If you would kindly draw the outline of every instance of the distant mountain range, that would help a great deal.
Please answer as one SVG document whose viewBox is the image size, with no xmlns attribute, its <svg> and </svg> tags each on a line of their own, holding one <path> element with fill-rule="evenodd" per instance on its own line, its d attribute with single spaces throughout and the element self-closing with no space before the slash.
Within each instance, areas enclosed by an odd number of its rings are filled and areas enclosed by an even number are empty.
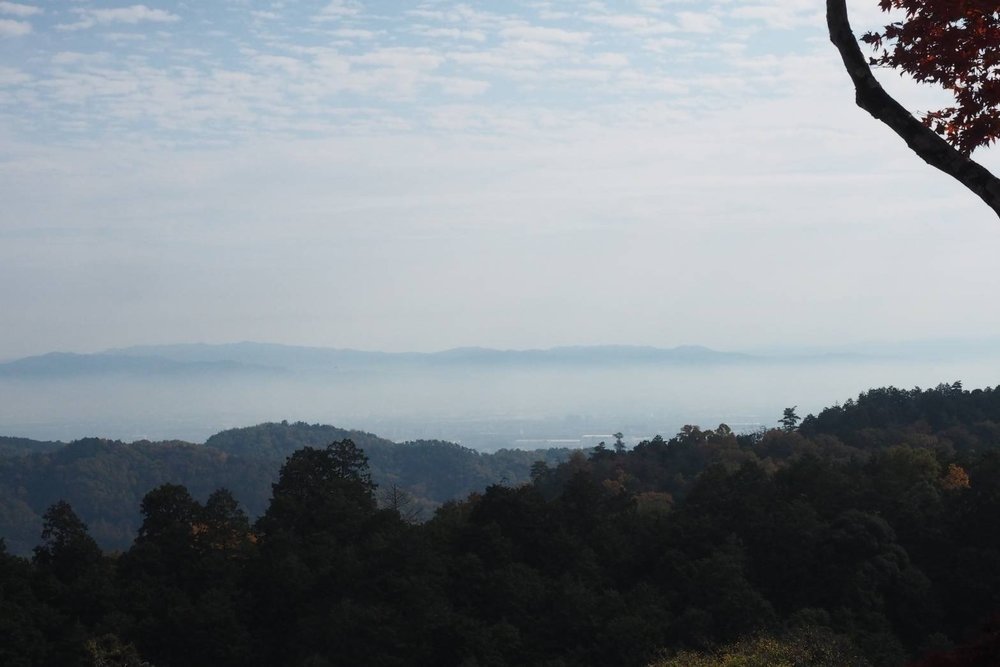
<svg viewBox="0 0 1000 667">
<path fill-rule="evenodd" d="M 694 366 L 752 364 L 831 363 L 920 360 L 929 361 L 1000 355 L 1000 340 L 995 339 L 858 344 L 827 348 L 784 348 L 764 350 L 756 353 L 726 352 L 694 345 L 667 348 L 621 345 L 571 346 L 546 349 L 506 350 L 477 347 L 462 347 L 434 353 L 405 352 L 401 353 L 260 343 L 147 345 L 112 349 L 97 353 L 83 354 L 56 352 L 0 363 L 0 378 L 51 378 L 108 375 L 161 376 L 165 377 L 242 375 L 269 376 L 433 369 L 465 367 L 489 368 L 564 367 L 659 365 Z"/>
<path fill-rule="evenodd" d="M 699 346 L 683 346 L 668 349 L 636 346 L 588 346 L 560 347 L 543 350 L 501 350 L 477 347 L 463 347 L 435 353 L 393 353 L 345 349 L 291 346 L 263 343 L 244 342 L 231 344 L 185 344 L 120 348 L 92 354 L 80 354 L 56 352 L 24 358 L 0 364 L 0 377 L 35 377 L 39 378 L 76 377 L 102 374 L 156 376 L 264 374 L 320 374 L 369 370 L 440 368 L 471 366 L 503 368 L 512 367 L 660 364 L 695 365 L 749 363 L 759 359 L 751 355 L 718 351 Z"/>
<path fill-rule="evenodd" d="M 42 355 L 23 358 L 0 365 L 0 377 L 75 377 L 102 374 L 124 374 L 163 375 L 167 376 L 248 373 L 282 373 L 283 369 L 269 366 L 225 359 L 198 361 L 183 361 L 163 356 L 122 354 L 112 352 L 88 354 L 53 352 Z"/>
</svg>

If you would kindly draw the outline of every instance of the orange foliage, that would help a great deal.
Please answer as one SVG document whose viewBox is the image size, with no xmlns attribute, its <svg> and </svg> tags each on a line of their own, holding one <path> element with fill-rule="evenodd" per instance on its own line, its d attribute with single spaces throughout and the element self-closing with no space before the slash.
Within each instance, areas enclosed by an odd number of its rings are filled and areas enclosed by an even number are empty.
<svg viewBox="0 0 1000 667">
<path fill-rule="evenodd" d="M 970 480 L 968 474 L 964 468 L 955 464 L 950 464 L 947 472 L 941 483 L 943 488 L 947 490 L 957 490 L 970 488 Z"/>
</svg>

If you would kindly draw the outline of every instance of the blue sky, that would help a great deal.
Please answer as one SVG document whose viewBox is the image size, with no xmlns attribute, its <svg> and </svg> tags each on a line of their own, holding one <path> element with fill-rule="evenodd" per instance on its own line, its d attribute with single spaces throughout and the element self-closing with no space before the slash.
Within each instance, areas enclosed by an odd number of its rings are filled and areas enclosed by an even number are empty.
<svg viewBox="0 0 1000 667">
<path fill-rule="evenodd" d="M 734 350 L 774 344 L 836 344 L 860 341 L 1000 335 L 1000 311 L 987 307 L 1000 286 L 995 260 L 1000 224 L 974 197 L 918 161 L 898 140 L 853 105 L 853 90 L 825 36 L 821 2 L 814 0 L 633 0 L 626 2 L 340 2 L 169 2 L 150 4 L 0 2 L 0 303 L 0 359 L 53 350 L 87 351 L 138 343 L 255 340 L 387 350 L 436 350 L 465 344 L 520 348 L 592 343 L 703 344 Z M 885 71 L 883 82 L 913 110 L 932 108 L 942 98 Z M 851 0 L 856 30 L 879 25 L 877 2 Z M 995 168 L 995 152 L 976 155 Z"/>
</svg>

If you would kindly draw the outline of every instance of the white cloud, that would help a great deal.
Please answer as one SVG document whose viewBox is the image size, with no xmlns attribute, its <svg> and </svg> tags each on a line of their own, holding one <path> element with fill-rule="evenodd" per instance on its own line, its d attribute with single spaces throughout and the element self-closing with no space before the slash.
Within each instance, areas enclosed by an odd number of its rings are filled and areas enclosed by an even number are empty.
<svg viewBox="0 0 1000 667">
<path fill-rule="evenodd" d="M 14 37 L 26 35 L 32 32 L 32 27 L 30 23 L 6 19 L 0 19 L 0 37 Z"/>
<path fill-rule="evenodd" d="M 603 67 L 616 68 L 627 67 L 630 63 L 628 56 L 620 53 L 605 52 L 594 55 L 590 60 L 592 64 Z"/>
<path fill-rule="evenodd" d="M 70 24 L 60 24 L 55 27 L 61 30 L 74 30 L 87 29 L 99 25 L 120 23 L 127 24 L 136 24 L 145 22 L 166 23 L 178 21 L 181 17 L 161 9 L 150 8 L 144 5 L 133 5 L 128 7 L 104 9 L 81 9 L 73 10 L 81 17 L 78 22 Z"/>
<path fill-rule="evenodd" d="M 824 24 L 823 8 L 813 0 L 752 0 L 742 2 L 728 12 L 734 18 L 758 22 L 772 29 L 789 29 L 820 26 Z"/>
<path fill-rule="evenodd" d="M 428 9 L 424 7 L 405 11 L 405 15 L 419 18 L 428 21 L 454 24 L 458 24 L 464 29 L 493 31 L 516 25 L 522 25 L 523 21 L 512 16 L 493 13 L 476 9 L 466 4 L 458 4 L 454 5 L 441 5 L 443 9 Z"/>
<path fill-rule="evenodd" d="M 678 52 L 682 52 L 690 50 L 692 46 L 691 42 L 681 39 L 666 37 L 659 37 L 657 38 L 647 39 L 642 42 L 643 48 L 649 51 L 657 53 Z"/>
<path fill-rule="evenodd" d="M 289 73 L 301 72 L 305 64 L 299 59 L 286 56 L 267 54 L 259 54 L 252 57 L 254 61 L 266 69 L 279 69 Z"/>
<path fill-rule="evenodd" d="M 437 68 L 444 62 L 445 58 L 440 54 L 429 49 L 400 47 L 377 48 L 365 54 L 352 57 L 351 62 L 358 64 L 378 67 L 429 70 Z"/>
<path fill-rule="evenodd" d="M 199 286 L 170 262 L 213 265 L 212 248 L 233 257 L 233 241 L 255 258 L 272 252 L 275 266 L 325 266 L 289 251 L 293 237 L 307 239 L 300 253 L 345 248 L 364 290 L 353 291 L 387 313 L 404 306 L 379 254 L 399 245 L 402 272 L 415 267 L 402 239 L 425 239 L 435 260 L 495 272 L 486 292 L 528 301 L 557 275 L 593 274 L 583 292 L 566 282 L 566 298 L 588 306 L 601 289 L 629 295 L 639 318 L 671 281 L 664 251 L 682 257 L 689 276 L 684 298 L 739 306 L 723 270 L 714 293 L 702 290 L 706 266 L 742 266 L 753 307 L 771 304 L 767 267 L 747 249 L 802 258 L 789 293 L 805 303 L 829 286 L 807 268 L 853 276 L 850 253 L 836 254 L 820 235 L 839 238 L 838 251 L 857 243 L 856 229 L 903 234 L 949 216 L 948 233 L 980 224 L 976 203 L 924 168 L 898 140 L 853 106 L 853 90 L 825 36 L 817 0 L 636 0 L 626 3 L 451 2 L 373 3 L 319 2 L 321 27 L 291 9 L 260 2 L 262 14 L 281 13 L 281 29 L 263 34 L 241 1 L 231 23 L 190 22 L 181 42 L 128 24 L 179 19 L 144 5 L 104 10 L 62 10 L 86 26 L 106 25 L 96 45 L 72 33 L 48 34 L 24 48 L 17 42 L 0 70 L 0 145 L 21 151 L 0 165 L 0 226 L 61 225 L 71 230 L 109 228 L 107 238 L 143 234 L 158 240 L 148 271 L 177 276 L 175 284 L 197 296 Z M 520 267 L 534 278 L 529 284 L 507 267 L 511 247 L 535 251 L 544 235 L 566 235 L 565 251 Z M 452 287 L 429 266 L 412 291 L 457 304 Z M 631 280 L 609 286 L 607 272 L 592 271 L 618 242 Z M 260 275 L 247 266 L 239 298 L 259 304 Z M 589 319 L 555 309 L 572 334 L 594 335 Z M 986 243 L 980 243 L 975 276 L 997 282 Z M 505 313 L 502 298 L 469 296 L 478 314 Z M 589 234 L 595 263 L 581 262 L 575 240 Z M 10 36 L 32 30 L 27 21 L 7 20 L 0 33 Z M 911 256 L 886 267 L 918 280 Z M 180 237 L 202 253 L 196 261 L 182 248 L 163 261 Z M 307 292 L 322 281 L 288 281 L 288 293 Z M 482 342 L 489 329 L 471 323 L 465 342 Z M 359 315 L 356 335 L 381 329 Z M 834 316 L 817 307 L 795 321 Z M 785 26 L 801 27 L 756 39 L 748 36 Z M 67 244 L 65 267 L 81 256 Z M 25 241 L 24 258 L 45 244 Z M 921 257 L 933 257 L 938 249 L 928 243 Z M 853 225 L 859 210 L 866 210 L 865 224 Z M 426 341 L 438 330 L 423 322 Z M 703 248 L 683 244 L 700 235 Z M 892 242 L 877 247 L 893 258 Z M 889 74 L 889 89 L 904 83 Z M 669 312 L 656 319 L 669 329 Z"/>
<path fill-rule="evenodd" d="M 369 40 L 375 38 L 378 33 L 374 31 L 361 29 L 349 28 L 341 28 L 333 31 L 332 34 L 337 37 L 344 39 L 355 40 Z"/>
<path fill-rule="evenodd" d="M 554 11 L 550 9 L 540 9 L 538 12 L 538 17 L 543 20 L 548 21 L 555 21 L 562 20 L 572 17 L 571 13 L 560 11 Z"/>
<path fill-rule="evenodd" d="M 15 68 L 6 67 L 0 66 L 0 86 L 18 85 L 31 81 L 31 76 Z"/>
<path fill-rule="evenodd" d="M 42 9 L 35 6 L 16 3 L 4 1 L 0 1 L 0 13 L 12 15 L 20 17 L 29 17 L 43 13 Z"/>
<path fill-rule="evenodd" d="M 362 7 L 361 3 L 354 0 L 334 0 L 326 5 L 312 20 L 316 22 L 323 22 L 336 21 L 348 17 L 352 17 L 358 15 L 362 11 Z"/>
<path fill-rule="evenodd" d="M 618 14 L 591 14 L 584 16 L 584 20 L 596 24 L 602 25 L 624 31 L 644 35 L 670 33 L 678 31 L 678 26 L 668 22 L 642 15 Z"/>
<path fill-rule="evenodd" d="M 693 4 L 698 0 L 637 0 L 636 5 L 642 10 L 647 12 L 660 14 L 665 12 L 669 6 L 680 4 Z"/>
<path fill-rule="evenodd" d="M 100 36 L 101 39 L 117 43 L 138 42 L 142 42 L 148 39 L 147 35 L 131 32 L 103 32 Z"/>
<path fill-rule="evenodd" d="M 74 65 L 88 60 L 89 56 L 86 53 L 65 51 L 56 53 L 51 58 L 51 62 L 56 65 Z"/>
<path fill-rule="evenodd" d="M 413 34 L 433 39 L 445 39 L 462 40 L 482 43 L 486 41 L 486 37 L 485 33 L 479 30 L 468 30 L 456 28 L 450 28 L 422 26 L 415 26 L 409 31 Z"/>
<path fill-rule="evenodd" d="M 523 25 L 502 29 L 501 34 L 504 38 L 514 40 L 535 41 L 574 45 L 582 45 L 587 43 L 591 37 L 589 33 L 579 32 L 561 29 L 527 25 Z"/>
<path fill-rule="evenodd" d="M 443 91 L 447 94 L 460 97 L 471 97 L 483 94 L 490 89 L 490 83 L 487 81 L 457 78 L 450 78 L 442 77 L 437 80 Z"/>
<path fill-rule="evenodd" d="M 680 12 L 676 15 L 679 23 L 680 30 L 687 32 L 702 33 L 713 33 L 721 30 L 722 24 L 718 17 L 708 13 L 700 12 Z"/>
</svg>

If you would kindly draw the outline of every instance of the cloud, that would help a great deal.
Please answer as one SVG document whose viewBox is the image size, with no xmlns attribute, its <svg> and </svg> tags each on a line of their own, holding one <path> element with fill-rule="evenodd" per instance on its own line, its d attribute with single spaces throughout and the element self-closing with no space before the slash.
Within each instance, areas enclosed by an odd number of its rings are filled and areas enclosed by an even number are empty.
<svg viewBox="0 0 1000 667">
<path fill-rule="evenodd" d="M 154 32 L 126 31 L 104 46 L 106 59 L 84 58 L 68 38 L 49 54 L 48 71 L 33 72 L 35 81 L 7 94 L 10 101 L 16 93 L 23 127 L 46 127 L 70 140 L 96 140 L 109 136 L 153 137 L 168 144 L 239 142 L 255 136 L 303 136 L 358 131 L 440 131 L 440 110 L 460 101 L 505 109 L 502 114 L 464 114 L 472 131 L 510 135 L 534 123 L 549 130 L 583 114 L 592 127 L 617 120 L 637 103 L 667 101 L 678 111 L 731 107 L 747 96 L 788 95 L 783 61 L 736 68 L 732 53 L 741 54 L 743 34 L 724 31 L 730 42 L 704 39 L 697 31 L 713 28 L 731 5 L 718 2 L 696 5 L 666 0 L 661 15 L 616 14 L 603 7 L 588 7 L 561 23 L 536 23 L 537 7 L 529 3 L 494 14 L 467 5 L 439 2 L 387 15 L 370 16 L 360 2 L 319 2 L 326 15 L 346 17 L 345 22 L 328 24 L 320 32 L 310 21 L 314 14 L 281 16 L 290 29 L 298 19 L 303 34 L 323 34 L 325 47 L 295 39 L 296 31 L 263 39 L 255 33 L 239 41 L 241 58 L 231 59 L 224 48 L 238 33 L 218 33 L 198 51 L 171 47 L 167 61 L 151 56 L 148 47 L 117 42 L 119 38 L 161 40 Z M 97 10 L 76 9 L 81 20 L 126 22 L 124 10 Z M 129 20 L 152 20 L 142 4 L 128 11 Z M 508 110 L 517 107 L 526 110 L 514 120 Z M 759 4 L 781 0 L 745 0 Z"/>
<path fill-rule="evenodd" d="M 493 31 L 516 25 L 522 25 L 523 21 L 517 19 L 511 15 L 502 15 L 476 9 L 465 4 L 458 4 L 439 9 L 418 8 L 405 11 L 405 15 L 418 18 L 426 21 L 448 23 L 460 25 L 464 29 Z"/>
<path fill-rule="evenodd" d="M 26 83 L 31 80 L 31 77 L 27 74 L 17 69 L 0 66 L 0 87 L 11 85 L 16 85 Z"/>
<path fill-rule="evenodd" d="M 108 9 L 97 9 L 87 10 L 87 14 L 94 18 L 99 23 L 113 23 L 118 22 L 132 24 L 148 21 L 153 22 L 171 22 L 179 20 L 178 16 L 161 9 L 154 9 L 141 5 L 134 5 L 129 7 Z"/>
<path fill-rule="evenodd" d="M 333 35 L 342 39 L 355 40 L 370 40 L 376 37 L 378 33 L 374 31 L 361 29 L 347 28 L 341 28 L 333 31 Z"/>
<path fill-rule="evenodd" d="M 74 30 L 87 29 L 99 25 L 113 24 L 117 23 L 134 24 L 145 22 L 165 23 L 178 21 L 180 17 L 164 10 L 151 8 L 144 5 L 133 5 L 128 7 L 105 9 L 80 9 L 74 10 L 81 18 L 78 22 L 70 24 L 59 24 L 55 27 L 60 30 Z"/>
<path fill-rule="evenodd" d="M 694 4 L 698 0 L 637 0 L 636 4 L 641 10 L 653 13 L 664 13 L 668 6 L 679 4 Z"/>
<path fill-rule="evenodd" d="M 413 34 L 433 39 L 448 39 L 472 41 L 481 43 L 486 41 L 486 37 L 485 33 L 479 30 L 465 30 L 457 28 L 437 28 L 426 26 L 415 26 L 410 30 Z"/>
<path fill-rule="evenodd" d="M 781 30 L 812 27 L 823 25 L 823 9 L 813 0 L 756 0 L 749 2 L 743 2 L 728 13 L 734 18 L 753 21 L 762 23 L 766 28 Z"/>
<path fill-rule="evenodd" d="M 711 14 L 699 12 L 680 12 L 677 16 L 681 31 L 699 33 L 713 33 L 719 30 L 722 25 L 720 20 L 715 16 Z"/>
<path fill-rule="evenodd" d="M 692 47 L 692 43 L 687 40 L 667 37 L 643 40 L 642 44 L 644 49 L 656 53 L 661 53 L 674 52 L 681 53 L 689 51 Z"/>
<path fill-rule="evenodd" d="M 443 56 L 427 49 L 400 47 L 389 47 L 376 49 L 367 53 L 350 58 L 353 63 L 377 67 L 412 70 L 432 70 L 440 66 L 444 60 Z"/>
<path fill-rule="evenodd" d="M 26 35 L 32 32 L 32 27 L 30 23 L 6 19 L 0 19 L 0 37 L 14 37 Z"/>
<path fill-rule="evenodd" d="M 0 13 L 12 15 L 20 17 L 27 17 L 37 15 L 43 13 L 42 9 L 34 6 L 4 1 L 0 1 Z"/>
<path fill-rule="evenodd" d="M 591 58 L 591 62 L 595 65 L 603 67 L 616 68 L 628 66 L 630 62 L 628 56 L 620 53 L 606 52 L 597 54 Z"/>
<path fill-rule="evenodd" d="M 56 65 L 75 65 L 84 62 L 88 60 L 88 55 L 80 52 L 75 52 L 65 51 L 63 52 L 58 52 L 51 57 L 51 62 Z"/>
<path fill-rule="evenodd" d="M 641 15 L 617 14 L 591 14 L 584 16 L 584 20 L 591 23 L 602 25 L 616 29 L 643 35 L 671 33 L 678 30 L 677 26 L 667 22 Z"/>
<path fill-rule="evenodd" d="M 315 22 L 327 22 L 340 20 L 344 18 L 356 16 L 362 12 L 362 4 L 353 0 L 335 0 L 326 5 L 317 15 L 311 19 Z"/>
<path fill-rule="evenodd" d="M 437 80 L 442 90 L 447 94 L 462 97 L 471 97 L 480 95 L 486 92 L 490 87 L 490 83 L 486 81 L 467 79 L 452 78 L 442 77 Z"/>
<path fill-rule="evenodd" d="M 252 10 L 250 13 L 253 18 L 257 20 L 276 20 L 280 18 L 280 15 L 274 12 L 269 11 L 257 10 Z"/>
<path fill-rule="evenodd" d="M 536 300 L 551 287 L 581 311 L 551 309 L 572 336 L 602 337 L 591 325 L 593 302 L 623 302 L 620 321 L 651 314 L 659 330 L 668 330 L 677 313 L 707 303 L 720 324 L 704 330 L 725 331 L 725 321 L 753 321 L 753 311 L 784 312 L 773 294 L 815 306 L 798 320 L 835 325 L 852 320 L 830 298 L 854 299 L 841 277 L 858 275 L 852 247 L 868 248 L 864 272 L 850 288 L 892 275 L 902 296 L 925 277 L 917 268 L 942 255 L 940 246 L 919 238 L 934 224 L 943 230 L 935 242 L 958 230 L 994 233 L 974 202 L 925 169 L 898 140 L 853 106 L 853 92 L 825 35 L 815 0 L 635 0 L 615 5 L 560 2 L 478 3 L 426 0 L 411 11 L 392 3 L 318 2 L 304 12 L 267 2 L 258 6 L 281 15 L 280 31 L 255 32 L 243 0 L 230 23 L 198 24 L 190 17 L 183 41 L 128 25 L 174 15 L 130 8 L 97 12 L 66 2 L 69 19 L 99 27 L 98 42 L 64 31 L 11 50 L 0 72 L 0 144 L 14 158 L 0 162 L 0 227 L 21 235 L 17 246 L 0 242 L 0 269 L 26 287 L 2 306 L 26 305 L 23 328 L 0 338 L 28 340 L 45 326 L 79 314 L 52 307 L 51 294 L 66 296 L 63 284 L 94 283 L 93 293 L 72 292 L 80 313 L 99 312 L 117 286 L 160 289 L 148 312 L 187 308 L 252 324 L 256 312 L 309 312 L 309 303 L 337 293 L 332 310 L 351 313 L 358 341 L 373 331 L 396 331 L 373 315 L 427 306 L 436 316 L 416 320 L 427 344 L 437 346 L 442 316 L 468 324 L 453 343 L 488 341 L 491 322 L 537 320 L 539 312 L 510 311 L 509 303 Z M 963 281 L 1000 282 L 986 243 L 948 244 Z M 1000 314 L 970 308 L 950 315 L 1000 330 Z M 114 280 L 90 280 L 100 263 L 85 264 L 90 251 L 114 259 Z M 48 292 L 29 281 L 41 265 L 64 267 Z M 763 269 L 798 256 L 782 275 L 806 276 L 790 287 Z M 90 240 L 85 250 L 75 243 L 46 243 L 62 227 Z M 921 310 L 929 323 L 954 301 L 944 295 Z M 148 335 L 191 336 L 154 317 Z M 263 278 L 259 266 L 293 267 L 294 279 Z M 213 287 L 211 276 L 221 257 L 233 281 Z M 116 305 L 104 309 L 134 321 L 146 313 Z M 96 342 L 109 325 L 95 319 L 84 331 Z M 7 11 L 8 24 L 30 31 L 29 20 Z M 727 279 L 733 272 L 749 277 L 745 292 Z M 417 278 L 402 284 L 386 264 Z M 663 302 L 663 284 L 684 295 Z M 886 270 L 878 255 L 903 258 Z M 963 276 L 970 247 L 976 272 Z M 593 271 L 618 257 L 616 272 Z M 366 289 L 336 291 L 349 279 Z M 706 266 L 738 267 L 714 275 Z M 907 83 L 890 74 L 887 86 Z M 347 48 L 335 36 L 357 39 Z M 909 252 L 892 255 L 898 241 Z M 400 337 L 401 348 L 420 344 Z M 776 31 L 790 22 L 804 28 Z"/>
<path fill-rule="evenodd" d="M 579 45 L 586 44 L 590 39 L 590 34 L 561 29 L 527 25 L 505 28 L 500 32 L 504 38 L 512 40 L 534 41 L 573 45 Z"/>
</svg>

